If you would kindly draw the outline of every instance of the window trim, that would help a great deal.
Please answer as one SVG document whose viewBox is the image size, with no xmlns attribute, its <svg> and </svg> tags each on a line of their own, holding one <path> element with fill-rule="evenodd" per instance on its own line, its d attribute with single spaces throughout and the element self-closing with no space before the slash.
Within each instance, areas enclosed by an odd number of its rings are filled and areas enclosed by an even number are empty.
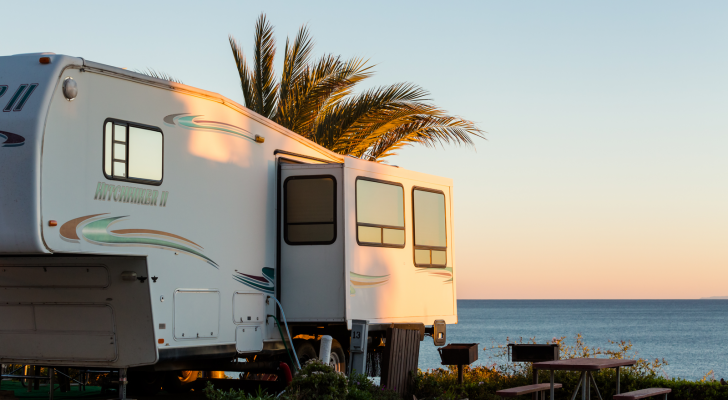
<svg viewBox="0 0 728 400">
<path fill-rule="evenodd" d="M 165 167 L 164 157 L 165 141 L 164 134 L 161 128 L 154 126 L 142 124 L 114 118 L 106 118 L 102 125 L 102 163 L 101 167 L 104 177 L 109 180 L 130 182 L 155 186 L 161 186 L 164 179 L 164 165 Z M 128 178 L 129 160 L 129 127 L 134 127 L 159 132 L 162 136 L 162 176 L 160 180 L 153 180 L 137 178 Z M 126 177 L 113 176 L 113 154 L 111 159 L 112 170 L 112 174 L 108 175 L 105 170 L 106 158 L 106 135 L 105 128 L 107 123 L 112 123 L 111 143 L 112 155 L 114 150 L 114 128 L 115 124 L 126 125 L 127 129 L 126 136 Z"/>
<path fill-rule="evenodd" d="M 286 178 L 283 183 L 283 238 L 286 244 L 291 246 L 312 245 L 330 245 L 336 242 L 338 235 L 338 218 L 337 195 L 338 182 L 334 176 L 329 174 L 323 175 L 294 175 Z M 289 180 L 306 179 L 320 179 L 323 178 L 330 178 L 333 182 L 333 205 L 334 219 L 333 223 L 334 229 L 334 235 L 331 241 L 324 242 L 320 241 L 310 242 L 290 242 L 288 239 L 288 224 L 289 226 L 287 215 L 288 208 L 287 195 L 287 185 Z M 304 225 L 328 224 L 330 223 L 301 223 L 300 224 Z"/>
<path fill-rule="evenodd" d="M 413 263 L 416 268 L 436 268 L 443 269 L 448 267 L 448 250 L 449 244 L 447 230 L 448 225 L 447 210 L 447 197 L 444 191 L 420 186 L 413 186 L 411 194 L 412 200 L 412 214 L 413 218 L 412 225 L 413 247 Z M 414 192 L 417 191 L 421 191 L 442 194 L 445 200 L 444 204 L 445 224 L 445 237 L 446 241 L 445 246 L 434 246 L 416 245 L 415 208 L 415 199 Z M 430 262 L 432 262 L 432 256 L 431 251 L 433 250 L 446 252 L 446 265 L 421 264 L 417 264 L 415 256 L 416 250 L 430 250 Z"/>
<path fill-rule="evenodd" d="M 379 179 L 362 176 L 357 176 L 355 180 L 355 219 L 356 241 L 359 246 L 379 247 L 403 249 L 406 245 L 406 230 L 405 193 L 403 184 L 399 182 L 388 181 Z M 396 226 L 372 224 L 370 223 L 360 223 L 358 220 L 358 180 L 364 180 L 383 184 L 387 184 L 395 186 L 399 186 L 402 190 L 403 227 Z M 359 226 L 380 228 L 404 231 L 404 244 L 399 245 L 371 242 L 364 242 L 359 240 Z"/>
</svg>

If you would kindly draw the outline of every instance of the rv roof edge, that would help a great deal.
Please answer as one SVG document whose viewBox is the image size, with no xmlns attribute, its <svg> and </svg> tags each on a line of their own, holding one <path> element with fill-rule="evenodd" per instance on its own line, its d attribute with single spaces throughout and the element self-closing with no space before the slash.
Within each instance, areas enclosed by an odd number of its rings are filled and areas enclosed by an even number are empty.
<svg viewBox="0 0 728 400">
<path fill-rule="evenodd" d="M 215 92 L 208 91 L 187 85 L 156 78 L 120 68 L 83 59 L 83 68 L 88 72 L 92 72 L 149 85 L 165 89 L 184 93 L 220 103 L 241 113 L 260 123 L 317 151 L 331 158 L 335 162 L 343 162 L 343 156 L 328 149 L 268 119 L 238 103 Z"/>
</svg>

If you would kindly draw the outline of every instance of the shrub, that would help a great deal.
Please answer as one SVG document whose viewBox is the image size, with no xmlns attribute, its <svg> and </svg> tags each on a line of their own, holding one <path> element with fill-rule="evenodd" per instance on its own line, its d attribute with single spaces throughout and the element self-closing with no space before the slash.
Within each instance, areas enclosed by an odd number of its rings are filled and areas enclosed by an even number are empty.
<svg viewBox="0 0 728 400">
<path fill-rule="evenodd" d="M 208 381 L 204 391 L 205 396 L 209 400 L 274 400 L 275 396 L 267 394 L 263 389 L 259 388 L 256 394 L 247 394 L 243 391 L 231 389 L 227 392 L 225 392 L 219 389 L 215 389 L 213 385 Z"/>
<path fill-rule="evenodd" d="M 347 388 L 348 384 L 346 376 L 344 374 L 337 372 L 330 366 L 317 359 L 310 359 L 294 377 L 287 391 L 287 398 L 293 400 L 321 399 L 324 400 L 346 400 L 348 391 Z"/>
</svg>

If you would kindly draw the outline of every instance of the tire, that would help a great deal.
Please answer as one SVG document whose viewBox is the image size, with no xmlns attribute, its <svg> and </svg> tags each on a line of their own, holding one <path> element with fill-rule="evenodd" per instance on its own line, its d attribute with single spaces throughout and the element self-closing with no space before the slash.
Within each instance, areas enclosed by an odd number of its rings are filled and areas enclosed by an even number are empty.
<svg viewBox="0 0 728 400">
<path fill-rule="evenodd" d="M 306 340 L 302 340 L 300 341 L 294 341 L 296 356 L 302 366 L 311 359 L 317 358 L 317 354 L 312 341 Z"/>
<path fill-rule="evenodd" d="M 346 374 L 346 358 L 345 353 L 343 348 L 337 340 L 333 339 L 332 343 L 331 352 L 329 363 L 336 371 Z"/>
<path fill-rule="evenodd" d="M 164 380 L 163 389 L 170 393 L 176 394 L 189 392 L 193 385 L 192 383 L 199 377 L 199 371 L 184 370 L 182 371 L 173 371 L 166 374 Z"/>
</svg>

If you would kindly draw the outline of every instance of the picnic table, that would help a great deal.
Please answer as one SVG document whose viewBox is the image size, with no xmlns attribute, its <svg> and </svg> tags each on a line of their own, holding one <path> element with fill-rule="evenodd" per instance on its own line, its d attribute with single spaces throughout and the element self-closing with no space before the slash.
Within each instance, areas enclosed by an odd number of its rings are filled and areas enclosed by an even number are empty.
<svg viewBox="0 0 728 400">
<path fill-rule="evenodd" d="M 533 364 L 534 374 L 539 370 L 550 370 L 550 399 L 554 400 L 554 371 L 558 370 L 575 371 L 581 372 L 581 378 L 571 398 L 575 399 L 580 387 L 582 391 L 582 400 L 591 400 L 591 395 L 590 384 L 593 383 L 599 399 L 603 400 L 592 375 L 591 372 L 609 368 L 616 368 L 616 393 L 620 395 L 620 367 L 625 366 L 631 366 L 636 364 L 636 360 L 620 359 L 577 358 L 573 359 L 569 359 L 539 362 Z"/>
</svg>

